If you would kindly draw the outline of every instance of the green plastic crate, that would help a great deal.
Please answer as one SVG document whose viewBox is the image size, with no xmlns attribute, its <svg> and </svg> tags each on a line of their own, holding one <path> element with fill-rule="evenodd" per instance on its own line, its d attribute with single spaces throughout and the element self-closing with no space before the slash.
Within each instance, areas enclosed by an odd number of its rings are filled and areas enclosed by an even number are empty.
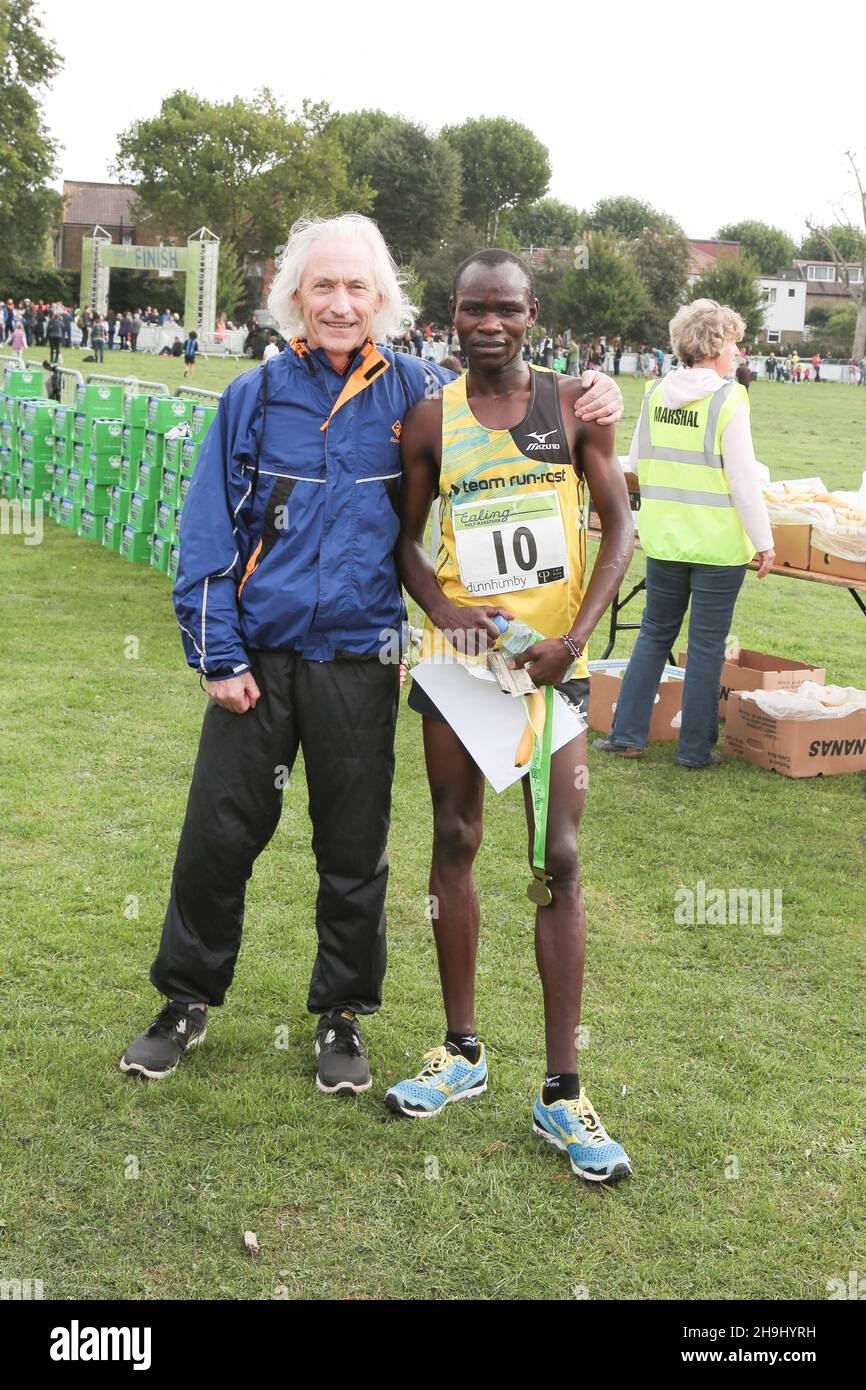
<svg viewBox="0 0 866 1390">
<path fill-rule="evenodd" d="M 83 499 L 83 506 L 95 515 L 102 516 L 109 514 L 111 486 L 98 483 L 89 478 L 85 480 Z"/>
<path fill-rule="evenodd" d="M 14 475 L 5 468 L 0 471 L 0 494 L 5 498 L 11 499 L 15 497 L 16 483 L 16 479 Z"/>
<path fill-rule="evenodd" d="M 125 395 L 124 408 L 124 421 L 129 426 L 142 428 L 142 434 L 147 421 L 147 416 L 149 397 L 145 394 L 140 394 L 128 390 Z"/>
<path fill-rule="evenodd" d="M 109 516 L 102 518 L 102 544 L 104 548 L 115 552 L 119 551 L 122 537 L 123 523 Z"/>
<path fill-rule="evenodd" d="M 89 510 L 86 506 L 82 506 L 78 529 L 78 534 L 81 538 L 97 542 L 101 542 L 101 534 L 103 517 Z"/>
<path fill-rule="evenodd" d="M 180 481 L 178 495 L 178 508 L 182 510 L 186 500 L 192 480 L 192 476 L 188 474 L 182 474 Z"/>
<path fill-rule="evenodd" d="M 75 409 L 77 413 L 84 413 L 92 418 L 105 419 L 109 418 L 122 419 L 124 415 L 124 383 L 88 383 L 79 385 L 76 392 Z"/>
<path fill-rule="evenodd" d="M 216 417 L 218 407 L 204 404 L 196 404 L 193 409 L 190 422 L 192 439 L 200 443 L 203 442 L 212 422 Z"/>
<path fill-rule="evenodd" d="M 145 430 L 143 426 L 124 425 L 122 433 L 122 441 L 121 452 L 139 460 L 144 453 Z"/>
<path fill-rule="evenodd" d="M 15 368 L 8 366 L 4 370 L 3 391 L 6 397 L 21 398 L 45 397 L 44 377 L 41 369 L 32 370 Z"/>
<path fill-rule="evenodd" d="M 89 441 L 91 450 L 111 454 L 120 454 L 122 450 L 122 438 L 124 427 L 122 422 L 117 420 L 95 419 L 91 422 Z"/>
<path fill-rule="evenodd" d="M 87 476 L 98 484 L 116 484 L 120 478 L 122 460 L 120 454 L 106 455 L 91 451 L 87 457 L 86 466 Z"/>
<path fill-rule="evenodd" d="M 70 468 L 67 473 L 65 495 L 79 503 L 83 501 L 85 478 L 85 474 L 80 470 L 76 468 Z"/>
<path fill-rule="evenodd" d="M 164 434 L 180 423 L 190 421 L 194 404 L 192 400 L 174 397 L 151 396 L 148 401 L 147 414 L 147 430 Z"/>
<path fill-rule="evenodd" d="M 17 450 L 17 426 L 10 419 L 4 419 L 0 425 L 0 444 L 4 449 Z"/>
<path fill-rule="evenodd" d="M 35 496 L 49 497 L 53 487 L 53 468 L 49 468 L 44 462 L 24 459 L 21 466 L 21 476 L 24 487 L 30 489 Z"/>
<path fill-rule="evenodd" d="M 119 475 L 117 481 L 119 486 L 131 492 L 135 489 L 140 464 L 138 459 L 123 455 L 121 461 L 121 466 Z"/>
<path fill-rule="evenodd" d="M 160 498 L 171 504 L 172 509 L 176 507 L 178 502 L 180 481 L 180 475 L 179 471 L 167 465 L 163 467 Z"/>
<path fill-rule="evenodd" d="M 61 499 L 59 525 L 77 532 L 80 521 L 82 503 L 66 496 Z"/>
<path fill-rule="evenodd" d="M 86 471 L 89 452 L 83 442 L 75 442 L 72 449 L 71 466 L 77 469 L 83 473 Z"/>
<path fill-rule="evenodd" d="M 174 528 L 174 508 L 166 500 L 161 500 L 157 503 L 154 527 L 155 534 L 161 538 L 170 541 Z"/>
<path fill-rule="evenodd" d="M 193 439 L 184 439 L 181 452 L 182 462 L 182 472 L 188 476 L 192 475 L 196 466 L 201 445 Z"/>
<path fill-rule="evenodd" d="M 129 506 L 131 491 L 119 486 L 114 486 L 110 489 L 109 508 L 109 515 L 120 524 L 125 524 L 129 518 Z"/>
<path fill-rule="evenodd" d="M 60 465 L 64 467 L 71 465 L 73 454 L 74 443 L 71 434 L 64 436 L 54 436 L 54 451 L 55 465 Z"/>
<path fill-rule="evenodd" d="M 181 464 L 181 451 L 185 436 L 177 436 L 165 437 L 164 454 L 164 464 L 179 472 Z"/>
<path fill-rule="evenodd" d="M 19 429 L 24 429 L 30 432 L 34 437 L 41 438 L 52 435 L 55 409 L 55 403 L 44 399 L 26 400 L 18 411 L 18 421 Z"/>
<path fill-rule="evenodd" d="M 54 411 L 52 433 L 56 439 L 72 437 L 75 411 L 70 407 L 57 404 Z"/>
<path fill-rule="evenodd" d="M 148 498 L 136 491 L 131 496 L 130 500 L 128 525 L 139 531 L 145 531 L 149 533 L 153 531 L 157 502 Z"/>
<path fill-rule="evenodd" d="M 49 517 L 59 524 L 61 508 L 63 497 L 61 492 L 56 490 L 52 491 L 49 506 Z"/>
<path fill-rule="evenodd" d="M 164 449 L 165 439 L 164 435 L 152 430 L 148 430 L 145 436 L 143 458 L 162 467 L 164 462 Z"/>
<path fill-rule="evenodd" d="M 136 530 L 131 524 L 125 524 L 122 528 L 119 552 L 127 559 L 133 562 L 149 562 L 152 539 L 152 532 Z"/>
<path fill-rule="evenodd" d="M 150 560 L 151 567 L 157 569 L 164 574 L 168 573 L 171 546 L 169 540 L 156 533 L 153 538 Z"/>
<path fill-rule="evenodd" d="M 180 552 L 180 547 L 178 543 L 173 543 L 170 548 L 169 557 L 168 576 L 173 581 L 176 579 Z"/>
<path fill-rule="evenodd" d="M 19 457 L 43 462 L 47 462 L 49 458 L 53 458 L 53 441 L 51 435 L 35 435 L 29 429 L 19 429 L 18 449 Z"/>
<path fill-rule="evenodd" d="M 154 502 L 159 500 L 162 481 L 162 466 L 145 458 L 139 466 L 135 490 L 148 499 Z"/>
<path fill-rule="evenodd" d="M 52 491 L 65 496 L 66 485 L 68 474 L 68 470 L 64 465 L 55 463 L 52 478 Z"/>
</svg>

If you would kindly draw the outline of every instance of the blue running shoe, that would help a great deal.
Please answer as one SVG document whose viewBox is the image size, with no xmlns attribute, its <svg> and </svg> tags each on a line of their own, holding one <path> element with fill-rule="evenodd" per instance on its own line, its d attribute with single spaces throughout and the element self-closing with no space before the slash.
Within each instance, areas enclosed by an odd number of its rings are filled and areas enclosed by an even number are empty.
<svg viewBox="0 0 866 1390">
<path fill-rule="evenodd" d="M 550 1105 L 544 1105 L 540 1088 L 533 1107 L 533 1132 L 568 1155 L 573 1171 L 590 1182 L 615 1182 L 633 1175 L 630 1160 L 621 1145 L 610 1139 L 582 1088 L 578 1099 L 556 1101 Z"/>
<path fill-rule="evenodd" d="M 478 1061 L 473 1063 L 447 1044 L 427 1052 L 423 1059 L 425 1065 L 416 1077 L 402 1081 L 385 1093 L 385 1104 L 393 1113 L 418 1118 L 425 1118 L 441 1112 L 448 1104 L 478 1096 L 487 1090 L 488 1076 L 485 1047 L 481 1043 Z"/>
</svg>

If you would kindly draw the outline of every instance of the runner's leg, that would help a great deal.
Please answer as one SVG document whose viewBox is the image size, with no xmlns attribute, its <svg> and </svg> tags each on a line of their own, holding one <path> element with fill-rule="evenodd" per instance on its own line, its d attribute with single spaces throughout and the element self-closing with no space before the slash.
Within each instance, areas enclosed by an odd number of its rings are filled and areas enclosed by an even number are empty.
<svg viewBox="0 0 866 1390">
<path fill-rule="evenodd" d="M 586 924 L 578 855 L 578 830 L 585 799 L 584 778 L 580 773 L 586 768 L 586 736 L 585 732 L 554 754 L 551 763 L 545 869 L 551 876 L 552 904 L 536 909 L 535 941 L 537 966 L 542 984 L 544 1002 L 547 1067 L 549 1073 L 573 1073 L 577 1071 L 577 1031 L 580 1019 L 586 936 Z M 529 837 L 529 860 L 532 865 L 534 842 L 534 821 L 528 775 L 522 779 Z"/>
<path fill-rule="evenodd" d="M 429 885 L 432 902 L 433 925 L 448 1031 L 469 1034 L 475 1033 L 475 973 L 480 911 L 472 868 L 483 834 L 484 776 L 450 726 L 437 719 L 423 717 L 423 733 L 426 764 L 433 806 L 434 824 L 433 848 Z"/>
</svg>

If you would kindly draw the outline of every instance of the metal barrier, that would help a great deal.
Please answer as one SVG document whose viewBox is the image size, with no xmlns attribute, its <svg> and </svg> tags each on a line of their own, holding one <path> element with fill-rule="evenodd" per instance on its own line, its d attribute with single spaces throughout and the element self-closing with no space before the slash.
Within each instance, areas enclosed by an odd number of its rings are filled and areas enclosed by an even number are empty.
<svg viewBox="0 0 866 1390">
<path fill-rule="evenodd" d="M 219 400 L 222 393 L 198 388 L 191 386 L 180 385 L 175 389 L 175 397 L 186 396 L 193 396 L 199 398 L 205 398 Z"/>
<path fill-rule="evenodd" d="M 26 364 L 23 357 L 17 354 L 0 354 L 0 363 L 4 363 L 10 365 L 16 369 L 20 369 L 33 364 Z"/>
<path fill-rule="evenodd" d="M 143 394 L 138 388 L 150 388 L 147 394 L 159 394 L 170 395 L 169 386 L 165 383 L 139 379 L 133 376 L 119 377 L 109 374 L 89 373 L 86 379 L 87 382 L 103 381 L 113 383 L 120 381 L 134 389 L 136 394 Z"/>
</svg>

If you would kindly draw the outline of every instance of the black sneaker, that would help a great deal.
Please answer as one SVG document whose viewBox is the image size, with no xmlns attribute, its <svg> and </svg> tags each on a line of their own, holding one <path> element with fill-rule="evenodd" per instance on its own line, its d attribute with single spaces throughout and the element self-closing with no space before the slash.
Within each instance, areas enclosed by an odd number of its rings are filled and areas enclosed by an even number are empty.
<svg viewBox="0 0 866 1390">
<path fill-rule="evenodd" d="M 344 1092 L 359 1093 L 370 1088 L 372 1081 L 367 1053 L 362 1040 L 358 1021 L 348 1010 L 321 1016 L 317 1028 L 314 1048 L 318 1063 L 316 1085 L 321 1091 L 331 1094 Z"/>
<path fill-rule="evenodd" d="M 159 1079 L 175 1069 L 186 1050 L 202 1043 L 206 1035 L 207 1009 L 169 1001 L 149 1027 L 129 1047 L 120 1061 L 120 1069 L 125 1072 L 134 1072 L 151 1079 Z"/>
</svg>

